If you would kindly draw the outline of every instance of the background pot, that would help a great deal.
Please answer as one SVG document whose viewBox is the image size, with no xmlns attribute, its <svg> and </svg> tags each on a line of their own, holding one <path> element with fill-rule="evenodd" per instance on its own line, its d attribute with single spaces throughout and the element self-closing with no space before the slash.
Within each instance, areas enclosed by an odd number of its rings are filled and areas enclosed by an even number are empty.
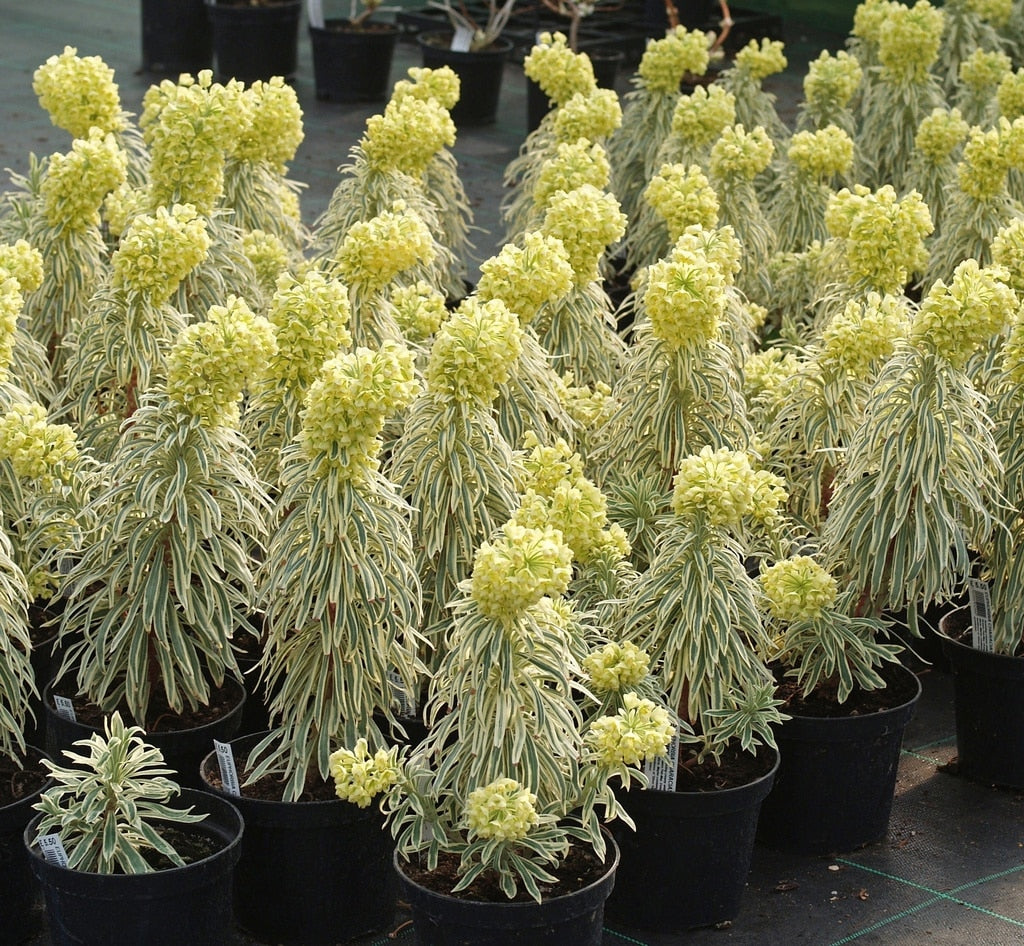
<svg viewBox="0 0 1024 946">
<path fill-rule="evenodd" d="M 143 71 L 176 76 L 184 71 L 196 75 L 200 70 L 210 68 L 213 63 L 212 27 L 206 9 L 204 0 L 141 0 L 142 64 Z"/>
<path fill-rule="evenodd" d="M 213 855 L 183 867 L 136 875 L 88 873 L 69 869 L 45 861 L 34 845 L 40 814 L 24 830 L 24 842 L 32 869 L 43 885 L 52 946 L 80 946 L 87 943 L 108 946 L 175 946 L 198 943 L 231 943 L 234 935 L 231 906 L 232 873 L 238 857 L 243 828 L 241 816 L 229 802 L 200 791 L 184 789 L 174 805 L 207 813 L 208 818 L 194 826 L 223 844 Z"/>
<path fill-rule="evenodd" d="M 261 4 L 215 2 L 207 0 L 207 9 L 212 27 L 214 56 L 218 81 L 234 78 L 247 84 L 277 76 L 292 78 L 296 72 L 298 56 L 298 30 L 303 0 L 278 0 Z"/>
<path fill-rule="evenodd" d="M 670 932 L 710 925 L 735 918 L 739 911 L 750 868 L 761 804 L 772 788 L 779 765 L 779 754 L 775 751 L 771 770 L 745 785 L 720 791 L 680 792 L 635 789 L 618 795 L 622 805 L 636 824 L 635 832 L 618 820 L 610 826 L 622 852 L 614 888 L 607 904 L 606 916 L 616 925 L 646 930 Z"/>
<path fill-rule="evenodd" d="M 539 904 L 532 900 L 519 902 L 482 902 L 463 899 L 435 892 L 416 883 L 402 871 L 402 858 L 395 852 L 394 867 L 399 880 L 401 896 L 410 906 L 418 946 L 571 946 L 601 946 L 603 939 L 604 905 L 614 884 L 620 852 L 613 838 L 608 838 L 606 861 L 607 871 L 601 878 L 579 891 L 546 899 Z"/>
<path fill-rule="evenodd" d="M 794 715 L 777 729 L 776 735 L 781 761 L 774 788 L 763 804 L 758 827 L 758 839 L 770 846 L 796 853 L 821 855 L 846 852 L 885 838 L 893 799 L 903 733 L 921 693 L 920 680 L 908 670 L 894 664 L 891 672 L 912 682 L 914 696 L 897 707 L 857 716 L 814 717 Z"/>
<path fill-rule="evenodd" d="M 216 756 L 212 751 L 203 761 L 201 770 L 205 790 L 236 805 L 247 825 L 235 877 L 235 912 L 237 923 L 261 941 L 299 946 L 329 946 L 386 927 L 394 918 L 394 898 L 390 864 L 393 845 L 378 808 L 372 804 L 367 810 L 340 799 L 317 802 L 286 802 L 229 796 L 211 784 L 211 776 L 220 773 Z M 251 748 L 266 734 L 255 734 L 231 742 L 240 773 Z"/>
<path fill-rule="evenodd" d="M 232 710 L 217 719 L 198 727 L 173 731 L 146 732 L 146 741 L 162 751 L 166 764 L 177 773 L 176 780 L 183 786 L 199 789 L 203 787 L 199 777 L 199 766 L 215 739 L 224 742 L 228 741 L 237 733 L 242 721 L 246 694 L 241 684 L 230 678 L 225 678 L 225 687 L 230 691 Z M 53 697 L 53 681 L 45 687 L 43 700 L 46 725 L 46 750 L 54 758 L 59 760 L 63 749 L 70 748 L 75 741 L 85 739 L 102 728 L 70 720 L 57 713 Z"/>
<path fill-rule="evenodd" d="M 451 116 L 457 127 L 481 125 L 493 123 L 496 117 L 505 65 L 512 48 L 512 42 L 500 37 L 486 49 L 474 52 L 458 52 L 450 49 L 451 32 L 426 32 L 417 35 L 424 67 L 433 68 L 448 66 L 459 76 L 461 89 L 459 100 L 451 111 Z"/>
<path fill-rule="evenodd" d="M 971 780 L 1015 788 L 1024 788 L 1024 658 L 986 652 L 954 640 L 971 625 L 970 607 L 963 607 L 945 614 L 939 623 L 943 646 L 953 674 L 958 773 Z"/>
<path fill-rule="evenodd" d="M 388 92 L 394 51 L 399 32 L 397 25 L 372 22 L 354 30 L 349 27 L 349 21 L 342 19 L 326 19 L 324 28 L 309 27 L 317 98 L 341 103 L 382 101 Z"/>
</svg>

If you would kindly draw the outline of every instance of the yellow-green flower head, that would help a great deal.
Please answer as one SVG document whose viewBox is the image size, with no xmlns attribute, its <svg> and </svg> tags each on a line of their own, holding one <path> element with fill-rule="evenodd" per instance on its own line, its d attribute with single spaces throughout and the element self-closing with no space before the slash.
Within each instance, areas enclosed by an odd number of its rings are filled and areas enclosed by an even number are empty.
<svg viewBox="0 0 1024 946">
<path fill-rule="evenodd" d="M 226 306 L 211 306 L 206 320 L 189 325 L 174 342 L 167 360 L 167 394 L 180 409 L 196 417 L 205 427 L 232 426 L 238 423 L 239 402 L 249 382 L 265 373 L 267 363 L 277 352 L 273 326 L 265 317 L 255 315 L 242 299 L 229 294 Z"/>
<path fill-rule="evenodd" d="M 862 185 L 856 185 L 852 191 L 844 188 L 830 199 L 826 210 L 825 223 L 830 235 L 845 240 L 844 252 L 853 282 L 865 281 L 877 291 L 897 293 L 903 288 L 912 273 L 922 268 L 928 260 L 924 239 L 934 229 L 930 212 L 918 191 L 912 191 L 900 201 L 892 185 L 884 185 L 874 192 Z"/>
<path fill-rule="evenodd" d="M 41 105 L 50 115 L 52 124 L 66 130 L 75 138 L 87 138 L 92 127 L 97 127 L 105 133 L 122 131 L 127 125 L 120 103 L 118 88 L 114 81 L 114 72 L 99 56 L 78 57 L 76 48 L 66 45 L 62 54 L 49 57 L 33 74 L 33 89 Z"/>
<path fill-rule="evenodd" d="M 448 320 L 441 325 L 433 342 L 425 371 L 425 381 L 429 390 L 452 398 L 462 403 L 488 406 L 498 395 L 500 386 L 506 383 L 515 372 L 522 349 L 522 329 L 516 315 L 499 298 L 483 301 L 471 296 L 464 299 Z"/>
<path fill-rule="evenodd" d="M 329 774 L 334 780 L 336 793 L 339 798 L 352 803 L 361 808 L 367 808 L 378 794 L 388 791 L 397 781 L 400 775 L 400 768 L 398 760 L 398 747 L 393 747 L 389 750 L 381 749 L 370 755 L 366 738 L 359 738 L 353 751 L 342 747 L 329 755 Z"/>
<path fill-rule="evenodd" d="M 0 269 L 0 382 L 8 380 L 8 370 L 11 363 L 16 340 L 18 321 L 24 305 L 24 298 L 17 279 Z"/>
<path fill-rule="evenodd" d="M 340 281 L 312 269 L 300 280 L 286 273 L 279 277 L 269 310 L 268 317 L 275 330 L 277 353 L 269 361 L 269 375 L 296 387 L 306 388 L 316 379 L 324 362 L 350 346 L 352 340 L 347 328 L 350 312 L 348 288 Z"/>
<path fill-rule="evenodd" d="M 958 72 L 960 83 L 977 92 L 996 88 L 1011 71 L 1012 62 L 1009 56 L 1001 51 L 991 51 L 979 48 L 961 62 Z"/>
<path fill-rule="evenodd" d="M 1011 165 L 1006 144 L 1010 126 L 1006 119 L 1000 119 L 1000 127 L 984 130 L 976 126 L 971 128 L 958 169 L 959 183 L 964 192 L 980 201 L 989 200 L 1001 194 L 1005 189 L 1008 169 Z"/>
<path fill-rule="evenodd" d="M 760 469 L 753 472 L 753 494 L 750 515 L 753 520 L 769 528 L 778 523 L 789 497 L 785 482 L 781 477 L 766 470 Z"/>
<path fill-rule="evenodd" d="M 443 148 L 452 146 L 455 141 L 455 126 L 447 109 L 434 98 L 420 99 L 410 96 L 404 96 L 389 101 L 383 114 L 372 115 L 366 122 L 366 133 L 360 143 L 370 167 L 380 170 L 401 170 L 415 177 L 421 176 L 429 163 Z"/>
<path fill-rule="evenodd" d="M 958 265 L 948 286 L 941 279 L 935 282 L 924 299 L 911 325 L 910 336 L 914 341 L 928 346 L 954 366 L 962 367 L 974 352 L 986 347 L 991 339 L 1003 332 L 1017 307 L 1016 295 L 1006 282 L 1008 275 L 1001 267 L 982 268 L 976 259 L 966 259 Z"/>
<path fill-rule="evenodd" d="M 7 277 L 15 279 L 21 292 L 26 293 L 34 292 L 42 285 L 44 274 L 42 253 L 23 239 L 19 239 L 14 243 L 0 243 L 0 279 Z"/>
<path fill-rule="evenodd" d="M 1003 348 L 1003 369 L 1011 382 L 1016 385 L 1024 385 L 1024 310 L 1019 308 L 1016 313 L 1006 341 Z"/>
<path fill-rule="evenodd" d="M 919 0 L 912 8 L 898 3 L 890 7 L 877 39 L 879 60 L 883 68 L 883 72 L 896 81 L 922 82 L 938 57 L 945 21 L 945 13 L 925 0 Z"/>
<path fill-rule="evenodd" d="M 1024 293 L 1024 219 L 1017 218 L 1000 229 L 992 241 L 991 248 L 993 263 L 1003 268 L 1007 274 L 1006 282 L 1019 293 Z"/>
<path fill-rule="evenodd" d="M 606 189 L 610 179 L 610 165 L 605 147 L 582 138 L 574 142 L 562 142 L 557 145 L 554 154 L 543 162 L 538 172 L 532 195 L 534 207 L 543 208 L 557 191 L 571 191 L 587 183 L 600 190 Z"/>
<path fill-rule="evenodd" d="M 8 460 L 15 475 L 20 480 L 34 482 L 47 489 L 63 478 L 79 457 L 75 433 L 69 425 L 48 423 L 45 407 L 35 402 L 15 402 L 0 419 L 0 459 Z"/>
<path fill-rule="evenodd" d="M 852 35 L 870 44 L 877 46 L 891 10 L 899 4 L 894 0 L 865 0 L 855 8 L 853 26 L 851 31 Z"/>
<path fill-rule="evenodd" d="M 542 444 L 534 431 L 526 431 L 523 437 L 524 448 L 530 451 L 523 459 L 523 476 L 517 479 L 516 486 L 521 493 L 530 488 L 543 496 L 552 496 L 559 486 L 567 480 L 575 480 L 584 476 L 582 459 L 563 438 L 558 438 L 551 444 Z"/>
<path fill-rule="evenodd" d="M 418 281 L 412 285 L 393 288 L 390 295 L 390 302 L 394 310 L 396 320 L 404 337 L 411 340 L 424 340 L 435 334 L 448 315 L 445 296 L 425 281 Z"/>
<path fill-rule="evenodd" d="M 587 94 L 577 93 L 560 106 L 554 114 L 552 132 L 556 141 L 574 142 L 581 138 L 598 141 L 608 138 L 620 127 L 622 119 L 621 103 L 615 90 L 597 88 Z"/>
<path fill-rule="evenodd" d="M 592 688 L 600 693 L 612 693 L 630 689 L 639 685 L 649 673 L 650 661 L 648 654 L 629 641 L 617 642 L 613 641 L 590 653 L 583 661 L 582 666 L 590 681 Z"/>
<path fill-rule="evenodd" d="M 499 778 L 485 786 L 472 790 L 467 797 L 465 809 L 465 822 L 472 836 L 492 840 L 513 842 L 526 838 L 533 827 L 539 823 L 539 816 L 536 810 L 537 797 L 512 778 Z"/>
<path fill-rule="evenodd" d="M 277 234 L 258 229 L 242 233 L 241 241 L 243 253 L 252 263 L 261 286 L 272 291 L 276 285 L 278 277 L 289 268 L 290 262 L 288 249 Z"/>
<path fill-rule="evenodd" d="M 257 80 L 244 92 L 251 120 L 243 134 L 231 143 L 229 153 L 237 159 L 254 163 L 265 162 L 281 171 L 293 158 L 304 137 L 303 114 L 294 88 L 286 83 L 282 77 L 276 76 L 267 81 Z"/>
<path fill-rule="evenodd" d="M 518 318 L 521 325 L 529 325 L 543 305 L 559 300 L 569 292 L 573 284 L 573 270 L 564 246 L 559 239 L 532 230 L 524 235 L 521 248 L 511 243 L 505 245 L 499 253 L 481 264 L 476 294 L 481 300 L 500 299 Z"/>
<path fill-rule="evenodd" d="M 665 709 L 646 699 L 642 699 L 634 693 L 627 693 L 623 698 L 624 704 L 615 716 L 603 716 L 594 721 L 587 733 L 586 741 L 602 764 L 610 767 L 625 766 L 638 766 L 646 760 L 665 756 L 669 745 L 676 734 L 676 728 Z"/>
<path fill-rule="evenodd" d="M 932 164 L 939 164 L 949 159 L 952 154 L 966 139 L 970 126 L 963 118 L 958 108 L 947 109 L 937 108 L 921 121 L 915 137 L 915 146 Z"/>
<path fill-rule="evenodd" d="M 833 317 L 822 331 L 820 352 L 818 360 L 822 372 L 827 375 L 844 376 L 855 379 L 870 380 L 880 364 L 892 354 L 897 341 L 908 336 L 910 317 L 906 297 L 902 295 L 881 295 L 872 291 L 865 301 L 851 300 L 842 312 Z"/>
<path fill-rule="evenodd" d="M 966 0 L 965 4 L 968 9 L 997 27 L 1005 25 L 1009 20 L 1013 11 L 1013 0 Z"/>
<path fill-rule="evenodd" d="M 815 621 L 835 602 L 838 586 L 834 577 L 810 556 L 800 555 L 780 561 L 765 569 L 760 576 L 760 582 L 767 599 L 771 615 L 781 622 Z"/>
<path fill-rule="evenodd" d="M 736 69 L 744 71 L 756 82 L 760 82 L 769 76 L 782 72 L 787 68 L 788 62 L 784 52 L 784 42 L 763 38 L 759 44 L 757 40 L 750 40 L 747 45 L 736 53 L 734 63 Z"/>
<path fill-rule="evenodd" d="M 569 46 L 565 35 L 559 32 L 553 34 L 545 32 L 540 35 L 537 42 L 523 61 L 523 69 L 528 78 L 537 83 L 547 98 L 560 106 L 578 93 L 586 94 L 597 87 L 591 62 L 588 56 L 573 51 Z"/>
<path fill-rule="evenodd" d="M 351 352 L 343 352 L 327 360 L 307 393 L 305 408 L 302 415 L 303 427 L 298 438 L 306 457 L 317 464 L 317 473 L 333 467 L 343 478 L 357 483 L 362 481 L 366 473 L 377 468 L 377 456 L 382 445 L 379 436 L 387 419 L 405 408 L 414 398 L 420 387 L 415 375 L 413 353 L 398 343 L 386 342 L 377 350 L 360 347 Z"/>
<path fill-rule="evenodd" d="M 422 100 L 433 99 L 446 109 L 451 110 L 460 99 L 460 78 L 448 65 L 437 68 L 411 67 L 406 71 L 410 79 L 400 80 L 395 84 L 391 97 L 392 101 L 406 97 L 410 97 Z"/>
<path fill-rule="evenodd" d="M 725 182 L 745 180 L 750 181 L 767 168 L 774 152 L 774 144 L 762 126 L 756 126 L 748 133 L 742 124 L 727 127 L 712 148 L 710 159 L 710 171 L 713 176 Z"/>
<path fill-rule="evenodd" d="M 86 137 L 76 138 L 69 153 L 56 153 L 51 156 L 40 188 L 47 220 L 50 226 L 76 230 L 98 225 L 100 221 L 99 209 L 108 193 L 126 180 L 127 160 L 114 135 L 93 127 Z"/>
<path fill-rule="evenodd" d="M 663 38 L 649 40 L 639 66 L 638 72 L 644 86 L 651 92 L 677 93 L 684 74 L 702 75 L 706 72 L 709 61 L 708 39 L 705 33 L 699 30 L 688 30 L 682 26 L 676 26 Z"/>
<path fill-rule="evenodd" d="M 111 236 L 120 237 L 125 231 L 133 218 L 138 214 L 149 210 L 150 206 L 145 189 L 133 186 L 126 181 L 108 193 L 102 206 L 102 218 Z"/>
<path fill-rule="evenodd" d="M 791 395 L 793 390 L 793 380 L 798 374 L 802 366 L 800 359 L 794 352 L 780 347 L 771 347 L 749 354 L 743 363 L 743 392 L 748 403 L 760 402 L 771 408 L 781 407 Z"/>
<path fill-rule="evenodd" d="M 649 266 L 641 304 L 649 320 L 653 334 L 675 350 L 698 349 L 716 337 L 725 308 L 727 283 L 723 271 L 701 252 L 681 249 L 677 245 L 669 255 Z"/>
<path fill-rule="evenodd" d="M 672 507 L 677 516 L 688 518 L 703 515 L 712 526 L 736 526 L 753 511 L 756 485 L 755 472 L 746 453 L 725 448 L 713 449 L 706 445 L 699 453 L 683 458 L 673 481 Z"/>
<path fill-rule="evenodd" d="M 834 108 L 841 109 L 847 107 L 858 88 L 862 79 L 863 71 L 857 59 L 843 49 L 834 54 L 827 50 L 822 50 L 817 59 L 810 62 L 803 83 L 804 96 L 808 103 L 818 106 L 830 105 Z"/>
<path fill-rule="evenodd" d="M 570 373 L 561 378 L 558 390 L 560 401 L 581 430 L 599 429 L 616 411 L 618 403 L 612 395 L 611 386 L 603 382 L 596 382 L 593 387 L 575 385 L 575 377 Z"/>
<path fill-rule="evenodd" d="M 421 217 L 402 202 L 397 200 L 392 211 L 385 211 L 367 221 L 359 221 L 352 225 L 343 240 L 336 260 L 341 277 L 351 285 L 359 285 L 371 290 L 381 290 L 398 275 L 419 262 L 430 263 L 435 255 L 434 241 L 429 229 Z"/>
<path fill-rule="evenodd" d="M 848 133 L 839 127 L 830 124 L 818 130 L 806 130 L 797 132 L 792 136 L 787 153 L 789 160 L 803 173 L 816 180 L 825 181 L 830 179 L 834 176 L 848 173 L 852 167 L 854 152 L 854 144 Z"/>
<path fill-rule="evenodd" d="M 643 192 L 643 197 L 665 222 L 673 243 L 690 225 L 697 225 L 703 228 L 714 228 L 718 224 L 719 204 L 717 194 L 699 165 L 664 164 L 651 179 Z"/>
<path fill-rule="evenodd" d="M 691 225 L 680 234 L 669 254 L 669 258 L 676 254 L 700 254 L 720 270 L 727 285 L 732 285 L 741 265 L 742 247 L 732 227 L 705 228 L 698 225 Z"/>
<path fill-rule="evenodd" d="M 551 527 L 531 528 L 508 521 L 494 542 L 484 542 L 475 553 L 472 575 L 469 581 L 469 594 L 483 615 L 510 626 L 546 596 L 561 596 L 566 590 L 572 575 L 572 552 L 559 531 Z"/>
<path fill-rule="evenodd" d="M 624 235 L 627 219 L 614 195 L 600 190 L 592 185 L 586 184 L 571 191 L 558 193 L 552 196 L 547 205 L 542 229 L 543 233 L 561 240 L 566 250 L 575 275 L 576 284 L 582 285 L 600 277 L 599 262 L 607 247 L 617 242 Z"/>
<path fill-rule="evenodd" d="M 698 85 L 691 94 L 681 96 L 673 112 L 671 130 L 673 135 L 697 147 L 708 145 L 718 138 L 725 128 L 735 124 L 735 95 L 718 85 L 713 84 L 707 87 Z"/>
<path fill-rule="evenodd" d="M 1024 67 L 1009 73 L 1003 77 L 996 91 L 996 98 L 1000 115 L 1012 121 L 1024 115 Z"/>
<path fill-rule="evenodd" d="M 156 306 L 167 302 L 185 277 L 204 260 L 211 243 L 204 218 L 198 216 L 192 205 L 175 204 L 170 210 L 161 206 L 152 214 L 144 214 L 134 217 L 111 259 L 112 284 L 128 292 L 146 295 Z"/>
</svg>

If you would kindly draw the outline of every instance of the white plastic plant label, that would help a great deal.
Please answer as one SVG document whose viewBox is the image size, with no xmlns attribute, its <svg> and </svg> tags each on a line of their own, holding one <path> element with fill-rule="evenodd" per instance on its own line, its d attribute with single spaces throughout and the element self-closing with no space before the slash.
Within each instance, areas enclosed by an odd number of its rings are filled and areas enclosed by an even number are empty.
<svg viewBox="0 0 1024 946">
<path fill-rule="evenodd" d="M 60 837 L 58 834 L 41 835 L 37 839 L 38 846 L 43 857 L 48 863 L 66 868 L 68 865 L 68 858 Z"/>
<path fill-rule="evenodd" d="M 397 671 L 393 670 L 389 672 L 389 679 L 392 686 L 393 696 L 398 705 L 398 712 L 400 717 L 411 717 L 417 715 L 417 708 L 416 701 L 410 693 L 406 689 L 400 675 Z"/>
<path fill-rule="evenodd" d="M 237 797 L 241 795 L 239 780 L 232 750 L 229 743 L 213 740 L 219 766 L 223 790 L 226 794 Z"/>
<path fill-rule="evenodd" d="M 460 26 L 455 29 L 450 45 L 450 50 L 460 52 L 469 52 L 474 35 L 474 31 L 468 27 Z"/>
<path fill-rule="evenodd" d="M 987 583 L 982 580 L 971 578 L 969 582 L 969 593 L 972 627 L 972 646 L 976 649 L 992 653 L 994 647 L 993 632 L 991 614 L 991 594 Z"/>
<path fill-rule="evenodd" d="M 644 765 L 644 772 L 648 779 L 648 790 L 675 791 L 677 783 L 677 772 L 679 753 L 679 739 L 678 731 L 668 746 L 666 755 L 652 760 L 647 760 Z"/>
<path fill-rule="evenodd" d="M 317 29 L 325 29 L 325 23 L 323 11 L 322 0 L 307 0 L 307 8 L 309 25 Z"/>
<path fill-rule="evenodd" d="M 72 722 L 77 722 L 74 706 L 72 700 L 61 695 L 53 694 L 53 698 L 57 715 L 62 718 Z"/>
</svg>

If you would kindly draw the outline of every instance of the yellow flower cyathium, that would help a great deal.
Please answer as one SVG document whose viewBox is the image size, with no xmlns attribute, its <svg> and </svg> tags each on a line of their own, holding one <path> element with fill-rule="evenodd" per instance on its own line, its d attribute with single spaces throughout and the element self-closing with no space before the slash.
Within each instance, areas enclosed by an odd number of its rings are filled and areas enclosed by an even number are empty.
<svg viewBox="0 0 1024 946">
<path fill-rule="evenodd" d="M 49 113 L 53 124 L 66 130 L 76 139 L 89 137 L 91 127 L 97 127 L 104 133 L 121 131 L 127 126 L 120 102 L 118 88 L 114 81 L 114 71 L 97 56 L 78 57 L 76 47 L 66 46 L 60 55 L 51 56 L 33 74 L 33 88 L 42 107 Z"/>
<path fill-rule="evenodd" d="M 465 813 L 466 824 L 472 834 L 484 839 L 513 842 L 525 838 L 533 827 L 539 823 L 539 816 L 536 809 L 537 797 L 516 781 L 508 777 L 497 779 L 470 792 L 466 800 Z"/>
<path fill-rule="evenodd" d="M 0 418 L 0 457 L 9 461 L 15 475 L 21 480 L 37 483 L 45 489 L 56 481 L 61 479 L 78 458 L 78 452 L 75 432 L 70 426 L 63 424 L 49 424 L 44 406 L 37 403 L 15 402 Z"/>
<path fill-rule="evenodd" d="M 810 556 L 798 555 L 775 563 L 764 570 L 759 579 L 773 616 L 783 622 L 815 620 L 834 603 L 838 588 L 837 580 Z"/>
<path fill-rule="evenodd" d="M 389 790 L 399 778 L 400 769 L 397 757 L 398 747 L 393 747 L 389 750 L 379 749 L 371 756 L 366 738 L 360 738 L 352 750 L 345 748 L 339 749 L 329 755 L 329 774 L 333 778 L 337 797 L 366 809 L 376 796 Z"/>
<path fill-rule="evenodd" d="M 609 767 L 625 766 L 637 766 L 649 759 L 665 756 L 676 730 L 666 710 L 649 700 L 640 698 L 634 693 L 626 693 L 623 699 L 623 705 L 614 716 L 604 716 L 594 721 L 586 737 L 600 762 Z"/>
<path fill-rule="evenodd" d="M 628 641 L 618 642 L 612 641 L 587 656 L 584 660 L 582 666 L 594 690 L 603 693 L 622 692 L 634 688 L 649 674 L 650 662 L 648 655 L 636 645 Z"/>
</svg>

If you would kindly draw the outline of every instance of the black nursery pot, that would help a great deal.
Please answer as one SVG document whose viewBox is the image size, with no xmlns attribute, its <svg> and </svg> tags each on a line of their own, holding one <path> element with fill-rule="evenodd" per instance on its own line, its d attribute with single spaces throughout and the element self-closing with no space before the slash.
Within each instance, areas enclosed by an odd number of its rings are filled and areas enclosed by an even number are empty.
<svg viewBox="0 0 1024 946">
<path fill-rule="evenodd" d="M 1024 658 L 982 651 L 953 639 L 971 625 L 970 607 L 963 607 L 945 614 L 939 624 L 943 647 L 953 672 L 955 721 L 959 773 L 970 780 L 1017 789 L 1024 788 Z"/>
<path fill-rule="evenodd" d="M 144 71 L 161 74 L 174 75 L 186 72 L 194 74 L 213 65 L 213 45 L 211 24 L 203 0 L 141 0 L 142 54 L 142 67 Z"/>
<path fill-rule="evenodd" d="M 781 762 L 775 785 L 761 809 L 757 839 L 769 846 L 794 853 L 820 855 L 848 852 L 886 837 L 904 731 L 911 718 L 922 689 L 918 677 L 904 667 L 894 666 L 892 672 L 901 675 L 913 689 L 913 696 L 900 705 L 881 711 L 854 716 L 816 717 L 793 715 L 775 731 Z"/>
<path fill-rule="evenodd" d="M 213 44 L 217 78 L 222 81 L 234 78 L 247 84 L 277 76 L 290 80 L 296 72 L 298 56 L 298 30 L 302 6 L 301 0 L 279 0 L 258 5 L 205 1 L 213 32 Z"/>
<path fill-rule="evenodd" d="M 620 794 L 620 801 L 637 826 L 635 832 L 619 820 L 610 826 L 622 852 L 616 884 L 606 907 L 606 916 L 617 926 L 667 932 L 702 927 L 733 919 L 739 913 L 751 863 L 759 812 L 772 787 L 780 763 L 777 751 L 769 771 L 748 783 L 718 792 L 634 790 Z"/>
<path fill-rule="evenodd" d="M 370 24 L 354 30 L 348 27 L 348 21 L 341 19 L 327 19 L 324 28 L 309 27 L 313 60 L 316 95 L 318 99 L 342 103 L 382 101 L 388 90 L 394 51 L 398 36 L 398 27 L 392 24 Z"/>
<path fill-rule="evenodd" d="M 234 898 L 236 922 L 260 941 L 297 946 L 331 946 L 386 927 L 394 919 L 394 902 L 390 863 L 393 845 L 376 805 L 364 809 L 341 799 L 307 802 L 286 802 L 231 796 L 212 786 L 210 777 L 219 771 L 216 755 L 211 752 L 203 761 L 201 771 L 205 791 L 232 802 L 240 811 L 247 827 L 235 876 Z M 260 733 L 233 740 L 232 747 L 239 770 L 253 747 L 267 734 Z"/>
<path fill-rule="evenodd" d="M 81 946 L 88 943 L 109 946 L 182 946 L 186 944 L 225 944 L 233 942 L 234 933 L 231 906 L 232 877 L 243 829 L 241 816 L 230 803 L 202 792 L 185 788 L 174 802 L 176 807 L 192 807 L 196 813 L 207 813 L 207 818 L 193 827 L 215 840 L 220 846 L 214 854 L 182 867 L 141 874 L 100 874 L 71 870 L 45 861 L 35 844 L 40 814 L 25 829 L 23 839 L 33 871 L 43 885 L 52 946 Z"/>
<path fill-rule="evenodd" d="M 451 116 L 457 127 L 483 125 L 493 123 L 496 117 L 505 65 L 512 48 L 512 42 L 502 38 L 496 39 L 489 48 L 474 52 L 460 52 L 449 49 L 452 34 L 440 32 L 418 33 L 417 40 L 422 54 L 422 66 L 430 68 L 449 66 L 460 78 L 460 99 L 451 111 Z"/>
</svg>

